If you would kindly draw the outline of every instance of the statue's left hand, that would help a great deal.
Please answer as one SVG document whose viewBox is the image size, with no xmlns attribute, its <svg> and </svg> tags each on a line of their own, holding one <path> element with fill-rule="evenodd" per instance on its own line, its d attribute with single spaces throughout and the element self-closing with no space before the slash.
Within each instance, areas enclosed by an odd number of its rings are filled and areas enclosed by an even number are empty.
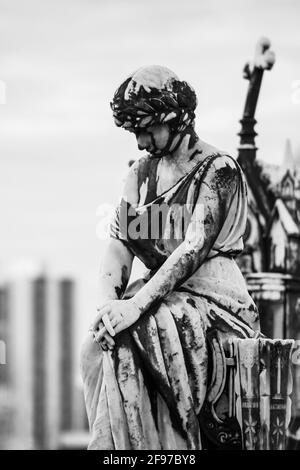
<svg viewBox="0 0 300 470">
<path fill-rule="evenodd" d="M 137 305 L 131 298 L 127 300 L 112 300 L 107 303 L 99 309 L 98 314 L 95 320 L 92 324 L 91 328 L 96 331 L 99 326 L 100 321 L 102 321 L 104 325 L 97 334 L 97 339 L 98 343 L 102 338 L 106 331 L 112 336 L 114 336 L 129 327 L 137 321 L 141 313 L 140 309 Z"/>
</svg>

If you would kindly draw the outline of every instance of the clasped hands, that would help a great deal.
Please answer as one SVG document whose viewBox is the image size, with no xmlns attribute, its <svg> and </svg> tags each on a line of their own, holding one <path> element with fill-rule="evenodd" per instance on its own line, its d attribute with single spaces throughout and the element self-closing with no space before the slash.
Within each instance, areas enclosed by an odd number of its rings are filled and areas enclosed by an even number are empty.
<svg viewBox="0 0 300 470">
<path fill-rule="evenodd" d="M 115 344 L 113 337 L 117 334 L 126 329 L 136 322 L 140 316 L 141 310 L 132 298 L 127 300 L 110 300 L 97 309 L 97 315 L 90 328 L 90 330 L 94 337 L 94 341 L 99 343 L 103 350 L 112 349 Z"/>
</svg>

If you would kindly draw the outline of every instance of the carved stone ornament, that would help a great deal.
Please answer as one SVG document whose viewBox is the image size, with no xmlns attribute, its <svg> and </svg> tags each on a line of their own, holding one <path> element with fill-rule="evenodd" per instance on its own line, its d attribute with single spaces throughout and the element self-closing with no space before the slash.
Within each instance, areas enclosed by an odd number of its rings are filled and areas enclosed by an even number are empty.
<svg viewBox="0 0 300 470">
<path fill-rule="evenodd" d="M 286 443 L 286 434 L 291 415 L 291 402 L 290 395 L 292 391 L 291 356 L 294 340 L 266 339 L 261 339 L 233 340 L 237 365 L 235 387 L 237 397 L 237 416 L 242 430 L 243 440 L 243 447 L 247 450 L 284 450 Z"/>
</svg>

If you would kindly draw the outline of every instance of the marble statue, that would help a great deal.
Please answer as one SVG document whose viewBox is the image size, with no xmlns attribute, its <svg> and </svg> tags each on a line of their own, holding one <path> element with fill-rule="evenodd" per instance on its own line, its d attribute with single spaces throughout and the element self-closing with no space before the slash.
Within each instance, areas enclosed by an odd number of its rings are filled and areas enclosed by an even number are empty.
<svg viewBox="0 0 300 470">
<path fill-rule="evenodd" d="M 208 335 L 217 332 L 219 340 L 224 344 L 233 339 L 257 338 L 260 334 L 258 311 L 247 290 L 245 281 L 234 259 L 243 249 L 243 238 L 247 217 L 247 189 L 242 170 L 234 158 L 200 139 L 196 133 L 194 124 L 197 101 L 195 93 L 191 86 L 164 66 L 142 67 L 125 80 L 115 93 L 111 105 L 116 125 L 134 133 L 139 149 L 145 153 L 130 168 L 121 199 L 111 225 L 109 246 L 102 262 L 98 288 L 100 301 L 95 319 L 81 352 L 81 366 L 87 410 L 91 433 L 89 449 L 166 449 L 203 449 L 200 415 L 212 379 L 207 342 Z M 133 283 L 129 282 L 134 256 L 145 264 L 145 275 Z"/>
</svg>

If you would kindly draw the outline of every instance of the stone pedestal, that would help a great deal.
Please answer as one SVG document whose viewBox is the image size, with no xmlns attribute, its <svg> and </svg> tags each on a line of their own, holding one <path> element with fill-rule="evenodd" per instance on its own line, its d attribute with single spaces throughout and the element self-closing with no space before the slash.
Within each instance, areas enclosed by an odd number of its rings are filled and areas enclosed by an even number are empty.
<svg viewBox="0 0 300 470">
<path fill-rule="evenodd" d="M 236 362 L 236 373 L 235 388 L 238 397 L 236 403 L 238 419 L 242 430 L 244 450 L 286 450 L 287 429 L 291 419 L 291 402 L 290 395 L 292 391 L 291 362 L 291 354 L 294 341 L 277 339 L 233 339 Z"/>
<path fill-rule="evenodd" d="M 246 277 L 248 289 L 260 312 L 261 326 L 262 333 L 269 338 L 291 338 L 295 340 L 291 357 L 293 382 L 292 403 L 292 419 L 290 428 L 293 434 L 297 433 L 300 428 L 300 278 L 290 275 L 279 273 L 262 272 L 249 274 Z"/>
</svg>

